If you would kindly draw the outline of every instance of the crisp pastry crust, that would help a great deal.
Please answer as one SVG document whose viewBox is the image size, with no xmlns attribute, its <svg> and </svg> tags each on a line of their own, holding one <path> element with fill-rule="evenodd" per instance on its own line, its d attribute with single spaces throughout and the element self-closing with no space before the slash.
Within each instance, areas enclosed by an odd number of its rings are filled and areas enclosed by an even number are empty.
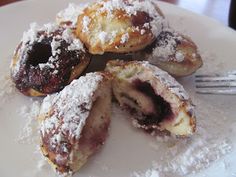
<svg viewBox="0 0 236 177">
<path fill-rule="evenodd" d="M 145 49 L 135 54 L 134 55 L 134 59 L 146 60 L 162 69 L 166 71 L 170 74 L 176 76 L 186 76 L 191 74 L 201 67 L 203 63 L 197 47 L 195 43 L 191 39 L 191 38 L 184 35 L 169 28 L 164 30 L 159 34 L 154 42 L 149 46 Z"/>
<path fill-rule="evenodd" d="M 95 73 L 90 73 L 85 76 L 81 76 L 78 80 L 74 80 L 71 84 L 67 86 L 60 92 L 45 98 L 42 105 L 39 117 L 41 124 L 40 130 L 41 140 L 41 151 L 48 161 L 57 172 L 64 175 L 68 174 L 72 174 L 77 171 L 87 162 L 88 158 L 98 150 L 104 143 L 107 136 L 110 122 L 111 106 L 111 85 L 110 81 L 111 79 L 110 74 L 97 72 Z"/>
<path fill-rule="evenodd" d="M 14 54 L 13 59 L 11 65 L 11 77 L 17 88 L 20 91 L 24 94 L 30 96 L 42 96 L 59 91 L 67 85 L 74 79 L 78 77 L 86 68 L 90 61 L 90 55 L 83 46 L 79 39 L 74 38 L 73 29 L 66 26 L 60 26 L 53 24 L 46 24 L 45 26 L 41 27 L 34 23 L 27 32 L 24 33 L 23 37 Z"/>
<path fill-rule="evenodd" d="M 82 14 L 78 17 L 76 33 L 77 37 L 83 41 L 91 54 L 103 54 L 104 52 L 125 53 L 136 51 L 144 48 L 153 42 L 155 38 L 160 32 L 167 24 L 163 14 L 156 4 L 150 0 L 142 1 L 144 0 L 103 0 L 94 3 L 85 8 Z"/>
<path fill-rule="evenodd" d="M 181 136 L 186 136 L 190 135 L 195 131 L 196 123 L 194 108 L 188 95 L 182 86 L 172 77 L 166 72 L 147 62 L 140 62 L 136 61 L 126 62 L 116 60 L 108 62 L 106 70 L 112 73 L 114 78 L 112 82 L 112 86 L 114 95 L 121 107 L 129 109 L 134 115 L 134 121 L 137 126 L 148 131 L 167 131 L 174 135 Z"/>
</svg>

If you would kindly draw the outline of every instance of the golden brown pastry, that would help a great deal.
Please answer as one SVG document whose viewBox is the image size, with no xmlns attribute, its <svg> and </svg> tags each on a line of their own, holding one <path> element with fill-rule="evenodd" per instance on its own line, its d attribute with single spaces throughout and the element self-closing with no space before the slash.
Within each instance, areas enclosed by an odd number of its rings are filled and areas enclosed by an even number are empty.
<svg viewBox="0 0 236 177">
<path fill-rule="evenodd" d="M 102 54 L 105 52 L 124 53 L 136 51 L 144 48 L 153 42 L 155 38 L 167 24 L 162 13 L 156 4 L 150 0 L 103 0 L 94 3 L 85 8 L 82 14 L 78 17 L 76 33 L 77 37 L 83 41 L 91 54 Z"/>
<path fill-rule="evenodd" d="M 67 85 L 74 79 L 78 77 L 84 70 L 90 62 L 90 55 L 84 47 L 80 40 L 74 37 L 73 30 L 66 26 L 60 26 L 53 24 L 47 24 L 40 28 L 35 22 L 26 33 L 25 31 L 23 37 L 14 54 L 13 59 L 11 65 L 11 75 L 12 79 L 16 86 L 19 91 L 26 95 L 31 96 L 44 96 L 59 91 Z"/>
<path fill-rule="evenodd" d="M 44 99 L 39 117 L 41 124 L 40 130 L 41 140 L 41 151 L 48 161 L 57 172 L 62 175 L 72 174 L 79 170 L 86 162 L 90 156 L 96 152 L 104 143 L 108 134 L 108 130 L 110 122 L 111 106 L 111 91 L 110 74 L 97 72 L 95 73 L 89 73 L 84 76 L 81 76 L 78 80 L 74 80 L 71 84 L 67 86 L 59 93 L 49 96 Z"/>
<path fill-rule="evenodd" d="M 186 136 L 190 135 L 195 131 L 196 123 L 194 112 L 194 108 L 188 95 L 182 86 L 172 77 L 166 72 L 147 62 L 136 61 L 126 62 L 114 60 L 107 63 L 106 71 L 112 73 L 114 78 L 112 82 L 113 94 L 121 106 L 131 111 L 134 115 L 134 121 L 137 126 L 151 132 L 156 130 L 161 131 L 167 131 L 174 135 L 181 136 Z"/>
<path fill-rule="evenodd" d="M 134 59 L 146 60 L 162 69 L 166 71 L 170 74 L 176 76 L 186 76 L 191 74 L 201 67 L 203 63 L 197 47 L 195 43 L 188 37 L 168 28 L 164 30 L 158 35 L 156 39 L 152 44 L 142 51 L 135 54 Z"/>
</svg>

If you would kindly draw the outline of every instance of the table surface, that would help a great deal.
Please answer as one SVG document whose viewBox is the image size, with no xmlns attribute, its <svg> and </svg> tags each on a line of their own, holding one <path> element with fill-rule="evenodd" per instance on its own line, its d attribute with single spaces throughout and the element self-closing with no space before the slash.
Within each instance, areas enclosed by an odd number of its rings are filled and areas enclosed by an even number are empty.
<svg viewBox="0 0 236 177">
<path fill-rule="evenodd" d="M 185 8 L 191 11 L 201 14 L 214 18 L 219 21 L 225 25 L 228 25 L 228 16 L 229 12 L 230 0 L 199 0 L 195 1 L 191 0 L 159 0 L 162 1 L 174 4 L 180 7 Z M 21 0 L 0 0 L 0 6 L 15 2 Z"/>
</svg>

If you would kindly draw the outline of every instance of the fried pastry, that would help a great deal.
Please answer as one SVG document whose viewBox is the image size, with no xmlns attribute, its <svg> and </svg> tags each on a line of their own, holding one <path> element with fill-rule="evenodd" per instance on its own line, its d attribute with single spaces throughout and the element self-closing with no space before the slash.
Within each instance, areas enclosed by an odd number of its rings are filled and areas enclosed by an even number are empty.
<svg viewBox="0 0 236 177">
<path fill-rule="evenodd" d="M 172 77 L 166 72 L 147 62 L 135 61 L 125 62 L 117 60 L 115 60 L 108 62 L 106 70 L 112 73 L 114 78 L 112 82 L 113 93 L 120 106 L 131 111 L 134 114 L 133 119 L 136 125 L 141 128 L 150 132 L 157 130 L 158 131 L 167 131 L 174 135 L 181 136 L 186 136 L 190 135 L 195 131 L 196 121 L 195 122 L 194 108 L 188 95 L 182 86 Z"/>
<path fill-rule="evenodd" d="M 136 51 L 144 48 L 152 43 L 155 39 L 155 38 L 167 24 L 163 14 L 156 4 L 150 0 L 142 1 L 144 0 L 103 0 L 94 3 L 90 5 L 84 9 L 82 14 L 78 17 L 76 33 L 77 37 L 83 42 L 84 42 L 90 53 L 95 54 L 103 54 L 104 52 L 125 53 Z"/>
<path fill-rule="evenodd" d="M 195 43 L 188 37 L 177 32 L 169 28 L 164 30 L 159 34 L 154 42 L 144 50 L 134 54 L 134 59 L 146 60 L 162 69 L 166 71 L 170 74 L 176 76 L 186 76 L 191 74 L 201 67 L 203 63 L 197 47 Z"/>
<path fill-rule="evenodd" d="M 97 151 L 104 143 L 108 134 L 109 124 L 110 124 L 111 104 L 111 90 L 110 75 L 107 73 L 95 72 L 97 73 L 89 73 L 84 76 L 81 76 L 78 80 L 74 80 L 71 84 L 67 86 L 60 92 L 45 98 L 42 105 L 39 117 L 40 122 L 41 150 L 43 154 L 51 165 L 60 175 L 72 174 L 80 169 L 85 164 L 89 157 Z"/>
<path fill-rule="evenodd" d="M 33 23 L 28 31 L 23 34 L 23 37 L 14 54 L 11 65 L 11 76 L 14 83 L 17 89 L 24 94 L 28 96 L 44 96 L 48 94 L 54 93 L 61 90 L 73 80 L 79 77 L 89 64 L 91 55 L 89 54 L 84 46 L 79 39 L 75 38 L 72 29 L 66 26 L 59 26 L 55 24 L 47 24 L 43 26 L 39 26 L 35 23 Z"/>
</svg>

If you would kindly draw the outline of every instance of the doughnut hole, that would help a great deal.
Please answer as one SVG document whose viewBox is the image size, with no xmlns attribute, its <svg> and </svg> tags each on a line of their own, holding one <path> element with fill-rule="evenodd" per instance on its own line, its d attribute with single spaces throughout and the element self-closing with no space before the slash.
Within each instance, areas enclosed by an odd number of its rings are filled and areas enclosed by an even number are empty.
<svg viewBox="0 0 236 177">
<path fill-rule="evenodd" d="M 47 63 L 49 58 L 52 56 L 51 47 L 51 45 L 47 43 L 39 43 L 37 42 L 32 45 L 32 50 L 29 51 L 28 58 L 28 64 L 34 66 L 34 67 L 41 63 Z"/>
</svg>

